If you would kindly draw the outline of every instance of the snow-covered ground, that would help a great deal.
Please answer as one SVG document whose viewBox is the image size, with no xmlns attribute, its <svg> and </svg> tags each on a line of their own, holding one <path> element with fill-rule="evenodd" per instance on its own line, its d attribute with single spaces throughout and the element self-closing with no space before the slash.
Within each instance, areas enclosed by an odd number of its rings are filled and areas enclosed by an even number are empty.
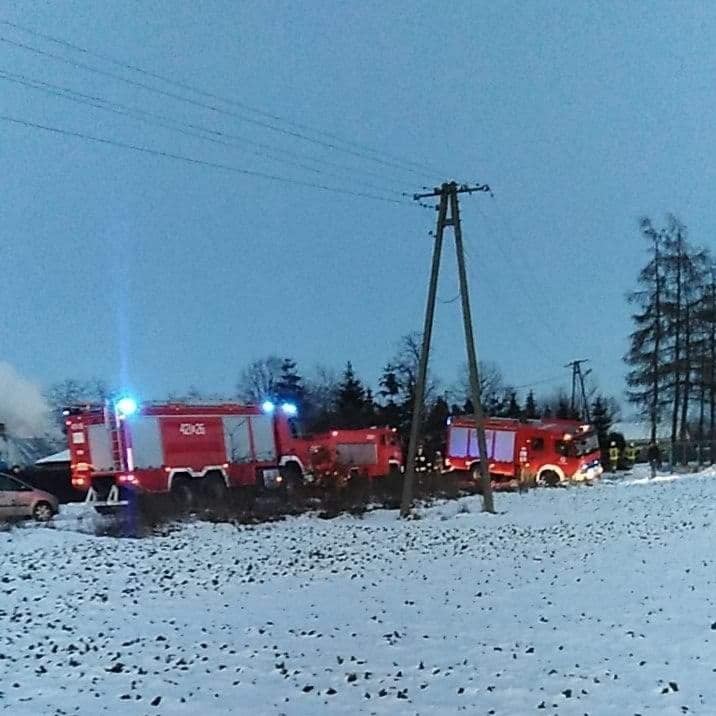
<svg viewBox="0 0 716 716">
<path fill-rule="evenodd" d="M 31 716 L 50 714 L 300 714 L 542 714 L 579 715 L 716 714 L 716 474 L 647 481 L 641 473 L 590 487 L 497 496 L 498 515 L 481 514 L 479 498 L 469 498 L 421 510 L 423 519 L 406 523 L 387 511 L 327 521 L 308 516 L 252 527 L 193 523 L 163 537 L 135 540 L 100 537 L 78 531 L 71 507 L 53 528 L 30 525 L 0 533 L 0 712 Z"/>
</svg>

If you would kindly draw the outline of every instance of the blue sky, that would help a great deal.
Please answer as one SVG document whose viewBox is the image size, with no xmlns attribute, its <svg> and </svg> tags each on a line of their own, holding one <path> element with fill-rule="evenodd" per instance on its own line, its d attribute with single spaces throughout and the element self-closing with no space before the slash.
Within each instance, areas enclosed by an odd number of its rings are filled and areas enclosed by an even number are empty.
<svg viewBox="0 0 716 716">
<path fill-rule="evenodd" d="M 510 2 L 457 4 L 444 11 L 432 2 L 77 2 L 7 1 L 0 16 L 292 120 L 439 169 L 420 176 L 323 149 L 227 116 L 149 93 L 0 42 L 0 69 L 58 85 L 355 168 L 339 178 L 315 176 L 251 154 L 251 150 L 213 144 L 2 81 L 2 114 L 215 162 L 365 191 L 359 180 L 407 193 L 448 177 L 489 182 L 496 195 L 467 197 L 462 205 L 480 357 L 498 363 L 509 381 L 518 385 L 560 375 L 567 360 L 589 357 L 602 390 L 621 396 L 629 315 L 624 299 L 644 258 L 637 218 L 674 211 L 686 222 L 694 240 L 713 247 L 716 230 L 713 213 L 716 6 L 709 3 Z M 293 356 L 307 373 L 318 362 L 340 368 L 349 358 L 363 377 L 374 383 L 402 333 L 422 326 L 434 215 L 429 211 L 264 180 L 90 143 L 0 122 L 0 203 L 3 339 L 0 357 L 43 385 L 67 377 L 100 376 L 153 396 L 194 385 L 212 391 L 230 391 L 243 365 L 270 352 Z M 448 241 L 432 364 L 447 384 L 454 380 L 464 356 L 453 255 Z M 0 36 L 118 72 L 112 67 L 1 25 Z"/>
</svg>

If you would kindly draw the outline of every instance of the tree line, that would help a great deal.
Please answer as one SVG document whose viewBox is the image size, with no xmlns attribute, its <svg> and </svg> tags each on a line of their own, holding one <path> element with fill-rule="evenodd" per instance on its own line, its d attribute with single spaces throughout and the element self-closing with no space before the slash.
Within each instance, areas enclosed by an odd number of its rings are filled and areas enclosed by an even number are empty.
<svg viewBox="0 0 716 716">
<path fill-rule="evenodd" d="M 666 427 L 671 444 L 672 455 L 687 459 L 686 452 L 678 449 L 687 440 L 715 443 L 716 439 L 716 273 L 713 256 L 708 249 L 691 241 L 685 225 L 675 215 L 668 215 L 664 226 L 657 226 L 648 216 L 640 220 L 640 232 L 647 245 L 647 259 L 638 276 L 636 288 L 628 294 L 628 301 L 634 308 L 632 315 L 633 329 L 625 360 L 629 368 L 627 379 L 627 397 L 650 426 L 651 441 L 657 441 L 661 427 Z"/>
<path fill-rule="evenodd" d="M 405 335 L 397 342 L 394 353 L 384 366 L 375 389 L 360 377 L 349 360 L 340 372 L 320 365 L 305 374 L 291 357 L 271 355 L 253 361 L 240 372 L 233 395 L 210 394 L 194 388 L 164 396 L 167 401 L 197 403 L 204 401 L 235 400 L 258 404 L 269 399 L 275 403 L 290 402 L 297 406 L 305 429 L 314 433 L 334 428 L 341 429 L 387 426 L 396 428 L 403 439 L 407 439 L 412 418 L 422 335 L 415 331 Z M 540 417 L 581 418 L 572 408 L 565 391 L 538 398 L 531 389 L 522 398 L 519 390 L 506 383 L 499 366 L 490 362 L 480 362 L 481 398 L 488 416 L 535 420 Z M 470 414 L 474 411 L 469 396 L 467 369 L 463 366 L 461 379 L 447 386 L 434 373 L 429 373 L 422 422 L 424 447 L 432 452 L 441 448 L 449 415 Z M 53 385 L 46 396 L 58 414 L 67 405 L 102 402 L 116 394 L 103 380 L 84 381 L 69 379 Z M 616 401 L 591 390 L 592 416 L 602 442 L 606 442 L 611 425 L 618 412 Z"/>
</svg>

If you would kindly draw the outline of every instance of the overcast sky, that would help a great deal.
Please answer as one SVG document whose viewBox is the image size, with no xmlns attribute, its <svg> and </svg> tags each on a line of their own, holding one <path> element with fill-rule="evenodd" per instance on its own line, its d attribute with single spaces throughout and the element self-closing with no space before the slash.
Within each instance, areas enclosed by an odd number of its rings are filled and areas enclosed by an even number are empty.
<svg viewBox="0 0 716 716">
<path fill-rule="evenodd" d="M 462 206 L 480 358 L 498 362 L 510 383 L 523 384 L 569 374 L 561 367 L 573 358 L 590 358 L 601 389 L 621 397 L 629 311 L 624 300 L 645 256 L 636 225 L 640 214 L 678 213 L 696 240 L 714 248 L 715 3 L 464 2 L 443 7 L 435 2 L 160 2 L 41 2 L 5 0 L 0 17 L 271 113 L 432 168 L 415 173 L 341 154 L 232 116 L 172 99 L 0 41 L 0 74 L 31 78 L 242 138 L 354 168 L 330 177 L 264 158 L 257 146 L 212 143 L 1 80 L 2 115 L 213 162 L 370 193 L 364 183 L 409 193 L 446 178 L 489 182 L 496 194 L 465 197 Z M 306 373 L 318 362 L 341 368 L 347 359 L 373 384 L 402 333 L 422 327 L 434 213 L 417 207 L 328 192 L 138 153 L 0 121 L 0 231 L 2 338 L 0 358 L 43 385 L 67 377 L 102 377 L 152 397 L 190 386 L 228 392 L 247 361 L 271 353 L 293 356 Z M 452 243 L 448 240 L 432 365 L 448 384 L 464 360 Z M 0 36 L 210 104 L 214 102 L 0 24 Z M 227 112 L 266 121 L 236 105 L 220 104 Z"/>
</svg>

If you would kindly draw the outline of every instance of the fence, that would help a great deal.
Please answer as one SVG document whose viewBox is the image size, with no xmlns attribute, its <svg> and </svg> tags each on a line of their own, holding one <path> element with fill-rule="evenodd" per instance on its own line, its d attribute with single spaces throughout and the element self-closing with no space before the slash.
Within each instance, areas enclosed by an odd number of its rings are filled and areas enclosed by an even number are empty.
<svg viewBox="0 0 716 716">
<path fill-rule="evenodd" d="M 711 439 L 702 440 L 679 440 L 673 443 L 669 440 L 657 440 L 662 465 L 705 467 L 716 463 L 716 441 Z M 637 443 L 637 462 L 647 462 L 648 443 Z"/>
</svg>

